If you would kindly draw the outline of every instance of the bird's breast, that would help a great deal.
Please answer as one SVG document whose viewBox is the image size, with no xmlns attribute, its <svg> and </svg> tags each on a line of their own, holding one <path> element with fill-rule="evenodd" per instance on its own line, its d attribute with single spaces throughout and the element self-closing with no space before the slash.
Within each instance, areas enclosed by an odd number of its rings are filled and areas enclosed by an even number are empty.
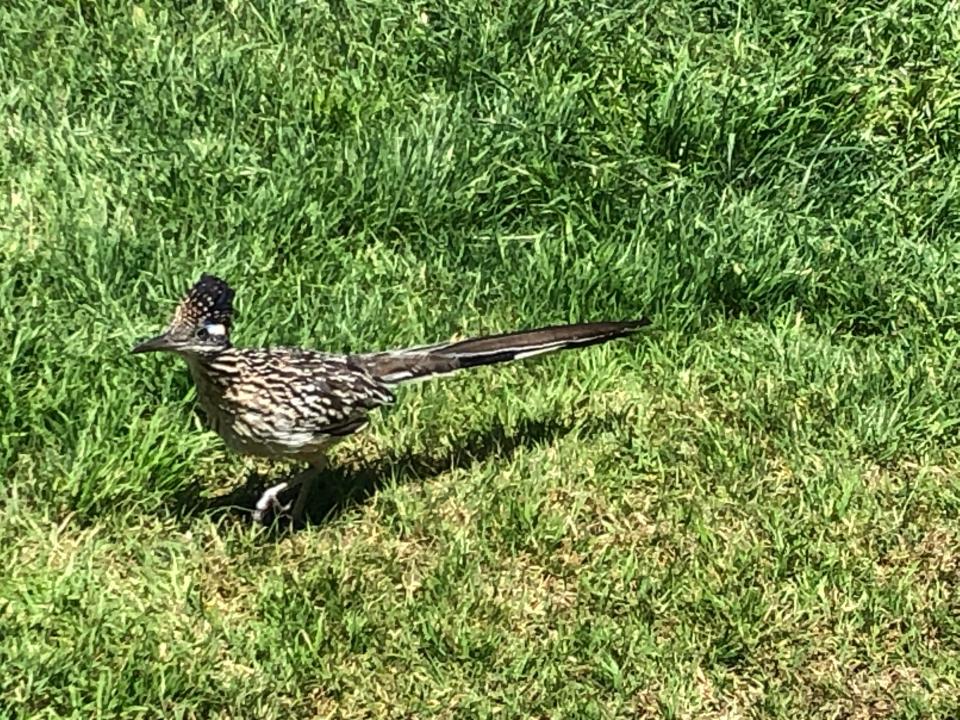
<svg viewBox="0 0 960 720">
<path fill-rule="evenodd" d="M 218 434 L 229 448 L 240 453 L 272 458 L 312 458 L 336 439 L 311 429 L 297 413 L 297 403 L 290 403 L 289 389 L 280 384 L 252 382 L 245 378 L 241 368 L 215 364 L 190 363 L 191 372 L 197 389 L 198 402 L 207 417 L 210 428 Z"/>
</svg>

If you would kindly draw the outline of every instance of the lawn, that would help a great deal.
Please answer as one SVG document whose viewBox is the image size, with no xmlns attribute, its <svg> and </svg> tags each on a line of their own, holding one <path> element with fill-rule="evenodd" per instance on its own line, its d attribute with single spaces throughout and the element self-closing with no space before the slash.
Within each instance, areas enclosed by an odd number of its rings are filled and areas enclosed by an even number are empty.
<svg viewBox="0 0 960 720">
<path fill-rule="evenodd" d="M 958 2 L 724 1 L 445 0 L 420 5 L 392 0 L 229 0 L 208 3 L 10 1 L 0 13 L 0 718 L 947 718 L 960 714 L 960 15 Z M 224 276 L 237 288 L 237 344 L 297 344 L 334 351 L 374 350 L 560 322 L 651 317 L 652 327 L 637 338 L 402 388 L 397 406 L 336 450 L 304 530 L 259 527 L 246 512 L 259 491 L 298 468 L 235 456 L 201 423 L 184 363 L 171 356 L 129 356 L 133 343 L 160 330 L 180 295 L 204 271 Z"/>
</svg>

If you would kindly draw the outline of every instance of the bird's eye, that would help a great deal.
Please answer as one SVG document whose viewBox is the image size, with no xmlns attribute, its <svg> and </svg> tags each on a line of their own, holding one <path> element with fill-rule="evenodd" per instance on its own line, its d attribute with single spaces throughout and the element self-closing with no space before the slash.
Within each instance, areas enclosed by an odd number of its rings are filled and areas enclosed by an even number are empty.
<svg viewBox="0 0 960 720">
<path fill-rule="evenodd" d="M 202 327 L 196 331 L 196 336 L 199 340 L 204 341 L 208 340 L 210 336 L 209 332 L 206 328 Z"/>
</svg>

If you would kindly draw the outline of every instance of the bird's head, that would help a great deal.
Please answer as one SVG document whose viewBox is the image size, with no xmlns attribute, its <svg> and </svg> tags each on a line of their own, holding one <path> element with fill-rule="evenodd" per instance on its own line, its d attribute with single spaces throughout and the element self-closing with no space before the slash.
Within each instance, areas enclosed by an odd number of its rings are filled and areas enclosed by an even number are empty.
<svg viewBox="0 0 960 720">
<path fill-rule="evenodd" d="M 197 355 L 214 354 L 230 347 L 229 337 L 232 315 L 233 290 L 222 279 L 204 273 L 178 305 L 169 324 L 163 333 L 138 344 L 132 349 L 133 353 L 164 351 L 187 355 Z"/>
</svg>

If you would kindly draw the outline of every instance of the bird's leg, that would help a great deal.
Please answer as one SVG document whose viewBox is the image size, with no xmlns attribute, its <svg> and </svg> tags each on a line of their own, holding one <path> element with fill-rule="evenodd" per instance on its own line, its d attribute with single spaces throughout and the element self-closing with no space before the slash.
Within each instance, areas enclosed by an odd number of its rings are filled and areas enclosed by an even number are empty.
<svg viewBox="0 0 960 720">
<path fill-rule="evenodd" d="M 311 463 L 309 467 L 296 475 L 290 480 L 279 483 L 265 490 L 257 501 L 253 516 L 254 521 L 263 523 L 264 517 L 269 509 L 275 517 L 289 512 L 294 523 L 299 522 L 307 500 L 317 477 L 324 465 L 323 458 Z M 299 488 L 299 492 L 295 501 L 284 504 L 279 500 L 281 493 L 294 488 Z"/>
<path fill-rule="evenodd" d="M 311 476 L 314 472 L 313 467 L 308 467 L 289 480 L 281 482 L 265 490 L 257 501 L 253 515 L 254 522 L 263 522 L 267 512 L 271 511 L 274 517 L 287 513 L 292 508 L 293 502 L 281 503 L 280 495 L 289 489 L 302 487 L 304 483 L 309 482 Z"/>
<path fill-rule="evenodd" d="M 253 518 L 255 522 L 263 522 L 265 513 L 270 510 L 276 515 L 286 512 L 289 508 L 289 503 L 286 505 L 282 505 L 279 499 L 279 495 L 289 487 L 296 485 L 295 479 L 289 482 L 285 481 L 271 487 L 264 491 L 256 504 L 253 514 Z"/>
<path fill-rule="evenodd" d="M 291 513 L 291 519 L 295 526 L 301 521 L 307 503 L 314 487 L 317 479 L 326 465 L 325 458 L 320 458 L 312 461 L 310 467 L 305 471 L 298 495 L 293 505 Z"/>
</svg>

